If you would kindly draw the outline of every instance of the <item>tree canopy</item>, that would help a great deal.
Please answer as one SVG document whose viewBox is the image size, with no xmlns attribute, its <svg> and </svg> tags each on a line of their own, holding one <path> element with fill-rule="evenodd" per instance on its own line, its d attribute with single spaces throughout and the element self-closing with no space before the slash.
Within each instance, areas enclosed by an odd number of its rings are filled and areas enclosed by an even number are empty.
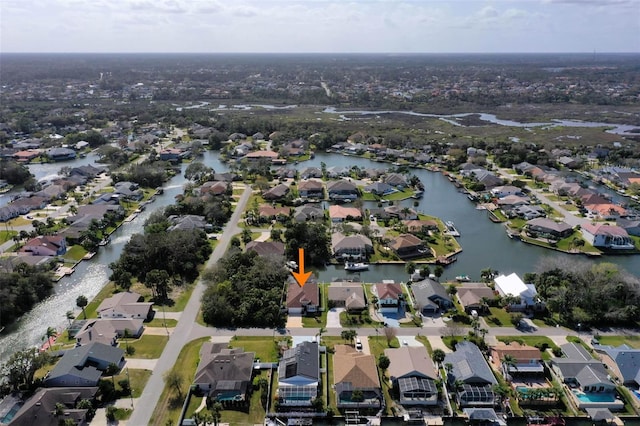
<svg viewBox="0 0 640 426">
<path fill-rule="evenodd" d="M 36 303 L 44 299 L 50 295 L 53 288 L 53 283 L 48 272 L 40 267 L 33 267 L 23 263 L 15 268 L 14 272 L 0 274 L 0 306 L 2 306 L 0 318 L 0 327 L 9 324 L 31 309 Z"/>
<path fill-rule="evenodd" d="M 330 237 L 328 232 L 326 226 L 320 223 L 303 222 L 301 223 L 295 222 L 288 225 L 285 231 L 286 249 L 285 254 L 288 259 L 298 259 L 298 248 L 304 248 L 305 252 L 305 264 L 312 266 L 323 266 L 324 262 L 331 258 L 330 246 Z"/>
<path fill-rule="evenodd" d="M 281 308 L 284 294 L 284 284 L 288 277 L 289 273 L 284 267 L 283 258 L 259 256 L 254 252 L 243 253 L 236 249 L 232 250 L 220 260 L 216 266 L 206 272 L 203 277 L 208 286 L 202 298 L 202 308 L 204 321 L 208 324 L 225 327 L 229 326 L 242 327 L 279 327 L 284 325 L 285 315 Z"/>
</svg>

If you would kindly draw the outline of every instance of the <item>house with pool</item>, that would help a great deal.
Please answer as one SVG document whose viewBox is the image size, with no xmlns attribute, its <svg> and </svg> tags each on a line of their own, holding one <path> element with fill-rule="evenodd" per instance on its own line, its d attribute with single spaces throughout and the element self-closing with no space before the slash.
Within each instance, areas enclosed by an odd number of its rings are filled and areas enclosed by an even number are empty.
<svg viewBox="0 0 640 426">
<path fill-rule="evenodd" d="M 591 354 L 579 344 L 569 343 L 561 346 L 564 357 L 555 358 L 550 361 L 550 369 L 558 379 L 567 386 L 569 395 L 573 400 L 576 406 L 581 409 L 594 408 L 600 408 L 612 410 L 620 410 L 624 409 L 624 404 L 617 393 L 616 386 L 604 365 L 601 361 L 593 358 Z"/>
</svg>

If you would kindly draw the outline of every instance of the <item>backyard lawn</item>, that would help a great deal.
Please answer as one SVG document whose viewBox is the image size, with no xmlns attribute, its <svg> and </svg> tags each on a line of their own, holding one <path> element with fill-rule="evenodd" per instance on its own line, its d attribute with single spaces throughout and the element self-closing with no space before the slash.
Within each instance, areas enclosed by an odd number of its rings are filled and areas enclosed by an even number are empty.
<svg viewBox="0 0 640 426">
<path fill-rule="evenodd" d="M 261 362 L 277 362 L 279 359 L 279 350 L 278 343 L 284 340 L 288 340 L 290 346 L 291 342 L 287 337 L 274 337 L 251 336 L 233 336 L 230 341 L 230 346 L 234 348 L 242 348 L 247 352 L 255 352 L 255 358 L 261 360 Z"/>
<path fill-rule="evenodd" d="M 627 345 L 640 350 L 640 336 L 631 335 L 627 336 L 622 336 L 618 335 L 616 336 L 599 336 L 598 340 L 601 345 L 619 346 L 623 344 L 627 344 Z"/>
<path fill-rule="evenodd" d="M 501 308 L 493 307 L 489 307 L 491 315 L 485 318 L 488 325 L 492 327 L 507 327 L 512 326 L 510 313 L 508 313 L 505 309 Z"/>
<path fill-rule="evenodd" d="M 546 344 L 547 348 L 554 350 L 558 350 L 559 348 L 552 340 L 545 336 L 497 336 L 497 340 L 507 343 L 514 341 L 531 346 L 537 347 L 539 348 Z M 552 356 L 547 350 L 541 352 L 541 358 L 544 360 L 550 360 Z"/>
<path fill-rule="evenodd" d="M 128 376 L 127 373 L 127 369 L 123 369 L 114 379 L 116 384 L 120 381 L 121 380 L 129 378 L 130 382 L 130 386 L 132 393 L 133 398 L 139 398 L 148 380 L 152 373 L 152 370 L 140 369 L 128 369 Z M 116 385 L 116 390 L 121 390 L 121 386 Z"/>
</svg>

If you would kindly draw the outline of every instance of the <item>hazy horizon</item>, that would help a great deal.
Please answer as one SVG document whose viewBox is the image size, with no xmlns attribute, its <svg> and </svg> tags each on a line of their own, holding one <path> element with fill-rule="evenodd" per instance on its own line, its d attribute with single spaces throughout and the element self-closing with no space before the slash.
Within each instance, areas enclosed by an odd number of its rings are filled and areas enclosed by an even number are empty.
<svg viewBox="0 0 640 426">
<path fill-rule="evenodd" d="M 0 8 L 0 51 L 7 53 L 251 53 L 294 54 L 306 53 L 351 54 L 423 54 L 558 53 L 635 53 L 640 52 L 639 0 L 460 0 L 455 2 L 440 0 L 215 0 L 200 1 L 180 0 L 96 0 L 89 2 L 66 0 L 4 0 Z"/>
</svg>

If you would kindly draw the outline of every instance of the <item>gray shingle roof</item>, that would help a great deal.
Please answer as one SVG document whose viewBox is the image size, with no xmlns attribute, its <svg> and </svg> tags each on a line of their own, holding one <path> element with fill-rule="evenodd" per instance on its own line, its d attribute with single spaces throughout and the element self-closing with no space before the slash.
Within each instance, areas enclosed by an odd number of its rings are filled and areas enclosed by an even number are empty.
<svg viewBox="0 0 640 426">
<path fill-rule="evenodd" d="M 461 342 L 456 345 L 455 352 L 446 354 L 444 364 L 451 363 L 453 366 L 452 374 L 456 380 L 461 380 L 466 383 L 481 383 L 498 384 L 490 368 L 481 352 L 477 346 L 470 342 Z"/>
<path fill-rule="evenodd" d="M 319 380 L 319 350 L 317 342 L 313 342 L 305 341 L 290 349 L 285 352 L 279 364 L 278 373 L 279 380 L 297 376 L 304 376 L 313 380 Z"/>
</svg>

